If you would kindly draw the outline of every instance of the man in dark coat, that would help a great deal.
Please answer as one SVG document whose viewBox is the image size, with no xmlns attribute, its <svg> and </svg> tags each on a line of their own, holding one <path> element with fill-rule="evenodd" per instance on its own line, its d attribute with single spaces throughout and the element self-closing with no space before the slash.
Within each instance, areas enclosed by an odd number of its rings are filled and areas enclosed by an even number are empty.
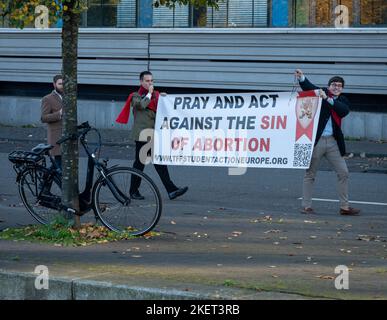
<svg viewBox="0 0 387 320">
<path fill-rule="evenodd" d="M 301 87 L 304 91 L 309 90 L 319 90 L 320 97 L 323 99 L 320 114 L 315 143 L 310 166 L 306 171 L 303 183 L 303 193 L 302 208 L 301 212 L 306 214 L 313 213 L 312 205 L 312 192 L 313 186 L 320 161 L 324 157 L 328 160 L 337 174 L 338 180 L 338 185 L 337 185 L 340 203 L 340 209 L 339 213 L 342 215 L 358 215 L 360 210 L 349 206 L 348 199 L 348 169 L 344 158 L 345 152 L 345 143 L 343 134 L 341 128 L 341 121 L 349 112 L 349 102 L 347 98 L 341 94 L 344 87 L 344 79 L 338 76 L 332 77 L 328 83 L 328 87 L 321 89 L 314 85 L 306 78 L 301 70 L 297 69 L 295 73 Z"/>
</svg>

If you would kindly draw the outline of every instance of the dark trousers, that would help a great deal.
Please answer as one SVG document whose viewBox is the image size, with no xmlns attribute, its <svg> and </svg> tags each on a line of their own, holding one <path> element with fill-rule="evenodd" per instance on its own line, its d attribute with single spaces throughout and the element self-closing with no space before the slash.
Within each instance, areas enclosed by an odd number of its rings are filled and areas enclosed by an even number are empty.
<svg viewBox="0 0 387 320">
<path fill-rule="evenodd" d="M 62 156 L 58 155 L 54 157 L 56 164 L 58 167 L 59 168 L 61 169 L 62 167 L 62 162 L 61 157 Z"/>
<path fill-rule="evenodd" d="M 171 180 L 169 174 L 168 169 L 166 165 L 161 165 L 153 164 L 164 186 L 168 193 L 175 191 L 178 189 Z M 135 141 L 136 145 L 135 156 L 135 161 L 132 167 L 138 170 L 143 171 L 145 166 L 140 159 L 140 149 L 148 142 Z M 130 193 L 134 193 L 138 191 L 141 183 L 141 179 L 137 176 L 132 175 L 130 189 Z M 149 149 L 148 155 L 150 155 L 150 151 Z"/>
</svg>

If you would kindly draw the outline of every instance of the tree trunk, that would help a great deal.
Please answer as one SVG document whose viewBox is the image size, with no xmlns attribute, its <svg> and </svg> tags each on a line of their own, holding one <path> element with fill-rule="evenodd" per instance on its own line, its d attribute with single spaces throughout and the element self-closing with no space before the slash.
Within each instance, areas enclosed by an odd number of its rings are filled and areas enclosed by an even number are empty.
<svg viewBox="0 0 387 320">
<path fill-rule="evenodd" d="M 65 3 L 68 8 L 63 14 L 62 41 L 62 69 L 64 80 L 63 115 L 63 135 L 77 134 L 77 66 L 78 30 L 80 18 L 79 14 L 73 12 L 73 10 L 76 0 Z M 79 197 L 78 174 L 78 161 L 79 157 L 78 144 L 78 140 L 67 140 L 62 146 L 62 172 L 63 176 L 62 183 L 62 198 L 64 206 L 75 209 L 79 213 Z M 74 228 L 78 229 L 80 226 L 80 217 L 74 214 Z"/>
</svg>

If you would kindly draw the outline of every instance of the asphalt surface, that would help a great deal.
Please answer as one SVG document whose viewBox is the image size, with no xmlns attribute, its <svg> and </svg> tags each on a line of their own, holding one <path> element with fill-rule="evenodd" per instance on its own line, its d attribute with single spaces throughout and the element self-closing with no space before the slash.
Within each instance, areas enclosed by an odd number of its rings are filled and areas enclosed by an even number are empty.
<svg viewBox="0 0 387 320">
<path fill-rule="evenodd" d="M 267 291 L 277 293 L 295 293 L 305 297 L 379 299 L 387 299 L 387 190 L 385 144 L 370 142 L 348 142 L 355 145 L 348 150 L 356 155 L 347 159 L 350 172 L 350 200 L 360 202 L 351 204 L 361 209 L 361 215 L 357 217 L 344 217 L 339 215 L 336 191 L 336 177 L 327 164 L 323 164 L 316 180 L 314 196 L 323 200 L 313 202 L 317 214 L 305 216 L 299 213 L 303 170 L 248 169 L 245 175 L 229 176 L 227 168 L 191 167 L 170 167 L 170 173 L 175 183 L 180 186 L 189 185 L 187 194 L 173 201 L 169 200 L 153 167 L 149 165 L 145 170 L 157 183 L 162 194 L 164 208 L 162 217 L 156 229 L 161 232 L 160 236 L 149 239 L 140 238 L 133 240 L 86 247 L 68 248 L 22 242 L 0 241 L 0 269 L 32 272 L 37 264 L 47 264 L 54 275 L 69 275 L 122 283 L 127 282 L 172 288 L 178 287 L 188 291 L 193 290 L 198 285 L 242 288 L 252 292 Z M 18 198 L 14 173 L 7 159 L 7 153 L 16 148 L 27 149 L 34 145 L 36 141 L 14 140 L 2 137 L 0 132 L 0 229 L 27 225 L 35 222 L 24 209 Z M 102 156 L 109 156 L 111 163 L 132 164 L 133 148 L 121 140 L 111 141 L 110 146 L 104 146 Z M 350 271 L 349 290 L 336 290 L 334 284 L 334 268 L 339 265 L 347 265 Z M 91 213 L 81 218 L 86 221 L 94 219 Z M 81 163 L 81 176 L 84 176 L 85 158 Z M 33 128 L 22 128 L 36 132 Z"/>
</svg>

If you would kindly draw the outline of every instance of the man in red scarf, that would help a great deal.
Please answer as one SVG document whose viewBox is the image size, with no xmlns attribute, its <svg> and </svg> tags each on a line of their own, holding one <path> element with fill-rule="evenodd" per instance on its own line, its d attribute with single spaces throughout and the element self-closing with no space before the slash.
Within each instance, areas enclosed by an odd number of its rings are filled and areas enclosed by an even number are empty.
<svg viewBox="0 0 387 320">
<path fill-rule="evenodd" d="M 358 215 L 360 210 L 349 206 L 348 199 L 348 169 L 344 158 L 345 152 L 345 143 L 343 134 L 341 128 L 341 121 L 349 112 L 349 102 L 347 98 L 341 94 L 344 87 L 344 79 L 338 76 L 332 77 L 328 83 L 328 88 L 321 89 L 314 85 L 306 78 L 301 70 L 297 69 L 295 74 L 303 91 L 320 89 L 320 95 L 323 99 L 320 114 L 315 143 L 310 166 L 306 171 L 303 184 L 303 193 L 302 208 L 301 212 L 306 214 L 313 213 L 312 205 L 312 192 L 313 186 L 320 161 L 324 157 L 328 160 L 337 174 L 338 180 L 338 189 L 340 204 L 340 209 L 339 213 L 342 215 Z"/>
<path fill-rule="evenodd" d="M 116 120 L 116 122 L 123 123 L 128 123 L 131 108 L 133 108 L 134 122 L 131 135 L 135 142 L 136 147 L 135 154 L 135 161 L 132 167 L 143 172 L 146 159 L 140 159 L 140 149 L 147 144 L 147 141 L 142 141 L 140 137 L 143 130 L 154 129 L 157 109 L 157 106 L 160 93 L 154 89 L 152 72 L 146 71 L 140 73 L 140 87 L 138 91 L 130 94 L 125 105 Z M 184 194 L 188 189 L 188 187 L 179 188 L 171 181 L 168 170 L 166 165 L 155 165 L 154 166 L 162 182 L 168 193 L 169 198 L 172 200 Z M 142 200 L 145 198 L 139 193 L 139 188 L 141 183 L 141 179 L 134 175 L 131 180 L 130 193 L 132 199 Z M 150 155 L 150 149 L 148 153 Z"/>
</svg>

